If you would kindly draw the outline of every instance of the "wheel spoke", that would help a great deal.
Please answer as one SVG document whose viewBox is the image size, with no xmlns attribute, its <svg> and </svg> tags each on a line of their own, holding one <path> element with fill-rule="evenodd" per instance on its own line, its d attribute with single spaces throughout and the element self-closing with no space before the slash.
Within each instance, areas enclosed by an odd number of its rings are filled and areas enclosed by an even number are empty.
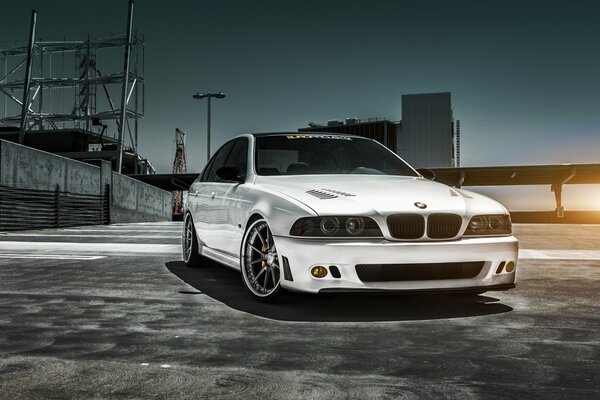
<svg viewBox="0 0 600 400">
<path fill-rule="evenodd" d="M 263 261 L 262 259 L 259 259 L 255 260 L 249 263 L 249 265 L 254 265 L 258 263 Z"/>
<path fill-rule="evenodd" d="M 265 293 L 267 290 L 267 284 L 270 271 L 269 269 L 265 269 L 266 272 L 265 275 L 263 289 L 264 287 Z"/>
<path fill-rule="evenodd" d="M 256 231 L 256 232 L 261 242 L 265 248 L 268 248 L 268 244 L 267 243 L 261 234 L 259 230 Z"/>
<path fill-rule="evenodd" d="M 251 244 L 249 246 L 255 251 L 262 255 L 266 254 Z"/>
<path fill-rule="evenodd" d="M 258 278 L 267 270 L 263 268 L 254 278 L 253 281 L 253 283 L 256 283 L 258 279 Z"/>
<path fill-rule="evenodd" d="M 275 275 L 274 270 L 270 270 L 273 284 L 273 288 L 275 288 L 277 284 L 277 283 Z"/>
</svg>

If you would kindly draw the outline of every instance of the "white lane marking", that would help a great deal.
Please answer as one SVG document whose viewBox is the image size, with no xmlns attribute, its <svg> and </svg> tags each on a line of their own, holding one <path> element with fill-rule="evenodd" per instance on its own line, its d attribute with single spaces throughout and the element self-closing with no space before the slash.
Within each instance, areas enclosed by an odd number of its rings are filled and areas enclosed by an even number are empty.
<svg viewBox="0 0 600 400">
<path fill-rule="evenodd" d="M 8 253 L 0 253 L 0 259 L 6 258 L 11 259 L 41 259 L 64 260 L 93 260 L 107 258 L 104 256 L 87 256 L 83 255 L 61 254 L 30 254 Z"/>
<path fill-rule="evenodd" d="M 162 368 L 169 368 L 172 366 L 169 364 L 163 364 L 159 366 Z"/>
<path fill-rule="evenodd" d="M 15 233 L 3 234 L 2 237 L 49 237 L 47 238 L 56 237 L 70 237 L 93 238 L 142 238 L 147 239 L 151 238 L 172 239 L 180 239 L 182 235 L 115 235 L 111 234 L 107 235 L 99 235 L 71 234 L 53 233 L 47 232 L 49 233 Z"/>
<path fill-rule="evenodd" d="M 181 246 L 168 244 L 149 244 L 127 243 L 85 243 L 63 242 L 29 242 L 7 241 L 0 241 L 0 251 L 60 251 L 72 253 L 100 253 L 111 254 L 118 253 L 141 254 L 181 254 Z"/>
<path fill-rule="evenodd" d="M 549 259 L 558 260 L 556 259 L 565 260 L 600 260 L 600 250 L 549 250 L 527 249 L 519 249 L 519 259 Z"/>
<path fill-rule="evenodd" d="M 144 366 L 148 366 L 151 364 L 147 363 L 142 363 L 140 365 Z"/>
</svg>

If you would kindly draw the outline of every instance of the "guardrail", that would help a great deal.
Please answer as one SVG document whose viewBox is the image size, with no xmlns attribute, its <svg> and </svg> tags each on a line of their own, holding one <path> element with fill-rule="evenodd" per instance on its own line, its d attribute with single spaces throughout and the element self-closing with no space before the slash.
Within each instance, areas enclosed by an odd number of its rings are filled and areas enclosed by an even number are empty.
<svg viewBox="0 0 600 400">
<path fill-rule="evenodd" d="M 105 185 L 104 193 L 100 195 L 69 193 L 71 192 L 60 191 L 58 184 L 54 191 L 16 188 L 0 185 L 0 231 L 31 229 L 56 228 L 86 225 L 104 225 L 110 223 L 110 185 Z"/>
</svg>

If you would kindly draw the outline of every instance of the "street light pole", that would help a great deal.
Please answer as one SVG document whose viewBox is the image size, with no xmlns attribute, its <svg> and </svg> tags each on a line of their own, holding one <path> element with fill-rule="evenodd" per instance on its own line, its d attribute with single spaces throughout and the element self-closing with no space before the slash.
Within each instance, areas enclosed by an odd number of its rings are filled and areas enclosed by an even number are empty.
<svg viewBox="0 0 600 400">
<path fill-rule="evenodd" d="M 211 131 L 210 133 L 211 127 L 211 98 L 215 97 L 221 99 L 226 97 L 224 93 L 219 92 L 217 93 L 210 93 L 202 94 L 198 93 L 193 95 L 193 99 L 199 100 L 202 99 L 207 98 L 207 164 L 210 159 L 211 154 L 210 139 Z"/>
<path fill-rule="evenodd" d="M 211 153 L 210 141 L 211 135 L 210 129 L 211 127 L 211 98 L 210 94 L 207 98 L 207 164 L 210 159 Z"/>
</svg>

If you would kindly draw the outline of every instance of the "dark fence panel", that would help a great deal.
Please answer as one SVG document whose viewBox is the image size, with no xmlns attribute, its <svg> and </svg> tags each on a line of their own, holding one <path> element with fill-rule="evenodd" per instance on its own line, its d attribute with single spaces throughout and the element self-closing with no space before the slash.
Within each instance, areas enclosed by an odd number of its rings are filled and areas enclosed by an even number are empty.
<svg viewBox="0 0 600 400">
<path fill-rule="evenodd" d="M 53 191 L 22 189 L 14 188 L 0 185 L 0 231 L 34 229 L 67 227 L 71 226 L 108 224 L 110 219 L 110 186 L 106 185 L 103 195 L 91 195 L 61 192 L 58 187 Z"/>
</svg>

